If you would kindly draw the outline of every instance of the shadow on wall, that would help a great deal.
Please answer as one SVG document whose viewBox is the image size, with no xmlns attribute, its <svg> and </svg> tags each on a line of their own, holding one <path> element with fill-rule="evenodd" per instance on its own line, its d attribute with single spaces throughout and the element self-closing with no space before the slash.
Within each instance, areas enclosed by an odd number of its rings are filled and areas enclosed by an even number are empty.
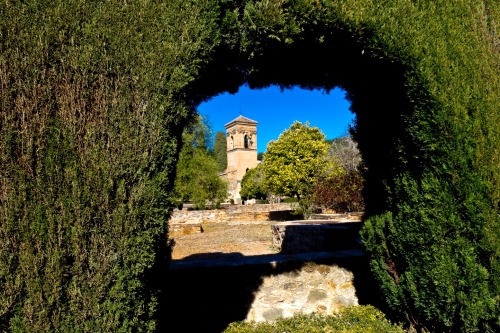
<svg viewBox="0 0 500 333">
<path fill-rule="evenodd" d="M 334 223 L 310 221 L 298 222 L 288 223 L 279 223 L 272 225 L 273 241 L 273 246 L 278 249 L 283 254 L 313 252 L 336 251 L 351 249 L 363 249 L 359 235 L 362 224 L 361 222 L 352 222 Z"/>
<path fill-rule="evenodd" d="M 375 305 L 377 298 L 373 293 L 373 282 L 370 277 L 368 262 L 364 256 L 353 257 L 327 258 L 303 261 L 296 253 L 296 258 L 282 263 L 276 263 L 276 259 L 281 255 L 244 256 L 240 253 L 223 254 L 219 253 L 205 253 L 194 255 L 185 259 L 173 262 L 166 276 L 164 295 L 161 308 L 159 312 L 159 332 L 191 332 L 220 333 L 232 322 L 244 320 L 247 316 L 256 294 L 266 277 L 280 274 L 297 273 L 306 265 L 312 262 L 325 265 L 336 265 L 354 273 L 354 286 L 359 304 L 370 304 Z"/>
<path fill-rule="evenodd" d="M 294 210 L 280 210 L 278 211 L 270 211 L 269 214 L 269 221 L 283 221 L 302 220 L 304 215 L 300 214 L 296 214 Z"/>
</svg>

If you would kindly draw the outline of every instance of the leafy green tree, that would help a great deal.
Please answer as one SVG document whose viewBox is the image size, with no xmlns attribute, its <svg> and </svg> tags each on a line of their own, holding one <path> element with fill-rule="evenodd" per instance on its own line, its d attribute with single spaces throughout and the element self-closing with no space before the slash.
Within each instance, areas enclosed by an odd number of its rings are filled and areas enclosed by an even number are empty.
<svg viewBox="0 0 500 333">
<path fill-rule="evenodd" d="M 264 178 L 262 184 L 265 189 L 270 191 L 275 194 L 286 196 L 294 196 L 300 199 L 308 194 L 321 175 L 330 170 L 333 172 L 335 166 L 328 162 L 326 158 L 328 146 L 325 140 L 325 135 L 317 127 L 310 127 L 308 123 L 304 125 L 299 122 L 294 122 L 289 129 L 283 132 L 276 141 L 270 142 L 268 145 L 264 160 L 262 164 Z"/>
<path fill-rule="evenodd" d="M 175 190 L 177 197 L 181 202 L 190 201 L 194 203 L 198 209 L 216 208 L 227 198 L 227 185 L 218 175 L 218 165 L 216 161 L 208 151 L 198 148 L 192 149 L 188 147 L 181 151 L 177 169 L 177 175 L 175 183 Z"/>
<path fill-rule="evenodd" d="M 218 171 L 220 172 L 224 171 L 227 167 L 227 143 L 226 136 L 223 131 L 218 131 L 215 136 L 214 145 L 214 155 L 217 161 L 218 167 Z"/>
<path fill-rule="evenodd" d="M 266 199 L 267 195 L 262 186 L 263 178 L 263 170 L 261 166 L 263 164 L 260 164 L 256 167 L 248 170 L 244 176 L 241 182 L 241 188 L 240 195 L 243 200 L 254 199 Z"/>
<path fill-rule="evenodd" d="M 217 161 L 207 148 L 211 132 L 205 117 L 197 116 L 191 124 L 186 129 L 183 135 L 183 147 L 180 153 L 179 160 L 177 166 L 177 173 L 175 183 L 175 199 L 179 205 L 186 201 L 192 201 L 198 209 L 213 208 L 219 207 L 220 203 L 226 199 L 227 195 L 227 184 L 218 176 L 219 168 Z"/>
</svg>

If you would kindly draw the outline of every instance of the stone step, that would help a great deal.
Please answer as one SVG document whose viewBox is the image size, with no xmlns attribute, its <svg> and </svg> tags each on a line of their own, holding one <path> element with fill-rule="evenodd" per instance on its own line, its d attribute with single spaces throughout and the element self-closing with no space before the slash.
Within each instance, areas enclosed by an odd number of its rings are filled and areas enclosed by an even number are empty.
<svg viewBox="0 0 500 333">
<path fill-rule="evenodd" d="M 363 214 L 363 212 L 352 212 L 348 213 L 317 213 L 311 214 L 310 219 L 313 220 L 332 220 L 341 221 L 345 220 L 350 221 L 361 221 Z"/>
<path fill-rule="evenodd" d="M 314 252 L 335 251 L 353 249 L 363 249 L 359 234 L 362 223 L 358 221 L 354 222 L 319 220 L 306 220 L 302 221 L 290 221 L 271 225 L 273 241 L 273 246 L 282 253 L 301 253 Z"/>
<path fill-rule="evenodd" d="M 159 311 L 161 320 L 170 327 L 182 327 L 183 332 L 221 333 L 231 322 L 243 320 L 252 321 L 272 321 L 278 318 L 314 312 L 331 314 L 343 307 L 359 304 L 374 304 L 375 289 L 372 283 L 367 259 L 361 250 L 344 251 L 250 256 L 228 254 L 224 258 L 197 260 L 178 260 L 171 263 L 164 282 L 165 300 L 162 307 Z"/>
</svg>

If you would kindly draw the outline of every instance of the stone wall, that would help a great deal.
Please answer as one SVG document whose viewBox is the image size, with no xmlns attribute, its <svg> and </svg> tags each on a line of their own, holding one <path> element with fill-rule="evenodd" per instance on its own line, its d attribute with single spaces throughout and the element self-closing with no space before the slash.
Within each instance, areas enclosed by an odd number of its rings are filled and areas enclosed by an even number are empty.
<svg viewBox="0 0 500 333">
<path fill-rule="evenodd" d="M 255 294 L 255 298 L 246 317 L 246 321 L 271 321 L 292 316 L 299 313 L 303 314 L 316 313 L 331 314 L 346 306 L 358 305 L 358 300 L 353 282 L 354 276 L 352 272 L 336 265 L 317 264 L 310 262 L 304 265 L 301 269 L 277 275 L 264 277 L 261 285 Z"/>
<path fill-rule="evenodd" d="M 229 205 L 217 210 L 190 210 L 185 208 L 182 210 L 174 210 L 173 214 L 170 220 L 171 224 L 200 224 L 208 223 L 262 221 L 278 221 L 293 220 L 299 218 L 291 213 L 295 210 L 289 203 L 282 203 L 280 204 L 267 204 L 245 205 Z"/>
<path fill-rule="evenodd" d="M 271 226 L 273 241 L 273 247 L 277 249 L 282 253 L 301 253 L 310 252 L 333 251 L 362 248 L 359 235 L 362 225 L 361 221 L 321 220 L 305 220 L 303 221 L 290 221 L 282 223 L 278 223 Z"/>
<path fill-rule="evenodd" d="M 290 316 L 315 312 L 333 314 L 342 307 L 361 304 L 374 304 L 375 299 L 374 286 L 369 269 L 369 265 L 361 250 L 331 252 L 286 255 L 276 255 L 247 257 L 231 255 L 216 260 L 182 261 L 172 261 L 166 283 L 168 296 L 176 300 L 160 314 L 164 320 L 175 327 L 182 327 L 184 332 L 222 332 L 231 322 L 244 320 L 249 321 L 269 321 Z"/>
</svg>

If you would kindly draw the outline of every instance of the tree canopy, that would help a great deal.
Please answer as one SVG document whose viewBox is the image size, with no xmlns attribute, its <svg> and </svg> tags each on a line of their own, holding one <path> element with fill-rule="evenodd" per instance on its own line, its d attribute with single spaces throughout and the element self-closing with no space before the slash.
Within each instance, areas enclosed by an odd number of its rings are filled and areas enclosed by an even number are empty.
<svg viewBox="0 0 500 333">
<path fill-rule="evenodd" d="M 333 210 L 337 212 L 364 211 L 363 187 L 364 183 L 363 176 L 363 165 L 361 156 L 356 143 L 350 136 L 343 136 L 331 140 L 327 140 L 329 147 L 327 154 L 327 159 L 336 166 L 341 169 L 341 172 L 332 173 L 326 173 L 314 186 L 311 192 L 311 202 L 316 207 Z"/>
<path fill-rule="evenodd" d="M 262 185 L 263 181 L 263 171 L 262 164 L 258 164 L 256 168 L 249 169 L 243 177 L 241 182 L 241 186 L 240 195 L 243 200 L 256 199 L 264 199 L 268 196 Z"/>
<path fill-rule="evenodd" d="M 189 122 L 183 133 L 183 146 L 190 146 L 194 149 L 199 149 L 203 150 L 208 151 L 212 150 L 213 143 L 212 136 L 212 127 L 207 117 L 199 115 L 196 115 L 193 121 Z"/>
<path fill-rule="evenodd" d="M 192 124 L 187 127 L 183 135 L 183 147 L 180 153 L 179 160 L 177 164 L 177 170 L 174 193 L 176 202 L 180 205 L 186 201 L 190 201 L 194 203 L 196 208 L 202 209 L 219 207 L 220 203 L 226 199 L 227 195 L 227 184 L 218 176 L 219 166 L 216 160 L 207 148 L 211 136 L 211 132 L 210 128 L 207 124 L 205 118 L 198 116 Z"/>
<path fill-rule="evenodd" d="M 336 158 L 344 171 L 349 172 L 357 170 L 362 162 L 362 158 L 356 143 L 351 136 L 342 136 L 331 140 L 329 149 L 328 150 L 328 155 L 332 158 Z"/>
<path fill-rule="evenodd" d="M 193 150 L 188 148 L 181 151 L 177 168 L 177 175 L 175 183 L 175 194 L 180 205 L 184 202 L 189 201 L 193 202 L 196 208 L 203 209 L 209 208 L 213 209 L 218 207 L 227 198 L 227 185 L 218 175 L 218 164 L 209 152 L 201 149 L 195 149 Z"/>
<path fill-rule="evenodd" d="M 263 172 L 263 187 L 271 192 L 275 194 L 286 196 L 295 196 L 299 199 L 305 195 L 307 195 L 316 182 L 319 176 L 326 171 L 329 166 L 326 156 L 328 146 L 325 140 L 325 136 L 319 128 L 311 127 L 307 122 L 304 126 L 301 122 L 294 122 L 289 129 L 284 131 L 277 140 L 269 143 L 262 166 Z"/>
</svg>

